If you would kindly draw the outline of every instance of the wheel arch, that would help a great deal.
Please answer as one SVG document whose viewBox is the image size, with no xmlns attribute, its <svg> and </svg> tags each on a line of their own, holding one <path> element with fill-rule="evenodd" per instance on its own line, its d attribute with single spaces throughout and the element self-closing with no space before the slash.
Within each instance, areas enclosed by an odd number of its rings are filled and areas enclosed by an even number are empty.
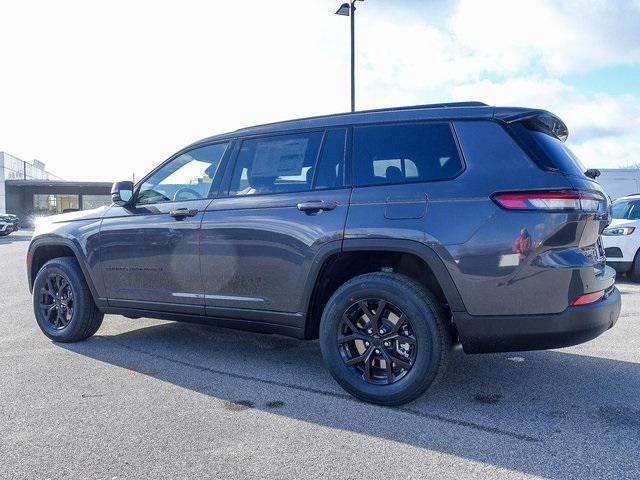
<svg viewBox="0 0 640 480">
<path fill-rule="evenodd" d="M 304 334 L 305 338 L 317 338 L 320 318 L 326 302 L 339 285 L 357 275 L 379 271 L 382 259 L 418 259 L 421 267 L 425 267 L 428 281 L 427 286 L 431 289 L 435 287 L 435 293 L 442 302 L 447 305 L 450 312 L 467 311 L 459 292 L 440 255 L 430 246 L 414 240 L 390 239 L 347 239 L 342 242 L 341 248 L 326 248 L 316 257 L 305 288 L 304 305 L 306 311 Z M 344 265 L 348 265 L 349 273 L 340 277 L 339 272 Z M 349 263 L 359 258 L 364 265 L 354 267 Z"/>
<path fill-rule="evenodd" d="M 96 305 L 100 305 L 99 298 L 95 285 L 81 254 L 77 246 L 70 240 L 57 237 L 42 237 L 32 241 L 29 247 L 27 255 L 27 267 L 29 291 L 32 292 L 35 279 L 42 266 L 47 262 L 55 258 L 68 257 L 73 257 L 79 265 L 83 276 L 87 284 Z"/>
</svg>

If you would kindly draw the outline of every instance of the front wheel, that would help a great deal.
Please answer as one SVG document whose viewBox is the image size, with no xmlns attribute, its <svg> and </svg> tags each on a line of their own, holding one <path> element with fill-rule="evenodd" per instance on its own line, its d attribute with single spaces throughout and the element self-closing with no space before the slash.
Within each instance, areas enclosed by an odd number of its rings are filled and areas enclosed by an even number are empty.
<svg viewBox="0 0 640 480">
<path fill-rule="evenodd" d="M 320 329 L 320 344 L 324 360 L 331 374 L 344 389 L 361 400 L 382 405 L 399 405 L 413 400 L 425 392 L 444 371 L 451 345 L 450 327 L 440 304 L 434 296 L 417 282 L 402 275 L 386 273 L 374 273 L 359 276 L 350 280 L 337 290 L 328 302 L 322 317 Z"/>
<path fill-rule="evenodd" d="M 94 302 L 80 267 L 75 258 L 65 257 L 50 260 L 39 271 L 34 282 L 33 293 L 33 303 L 35 316 L 38 324 L 43 333 L 54 341 L 63 342 L 74 342 L 86 339 L 94 334 L 99 328 L 103 319 L 103 314 L 99 311 Z"/>
</svg>

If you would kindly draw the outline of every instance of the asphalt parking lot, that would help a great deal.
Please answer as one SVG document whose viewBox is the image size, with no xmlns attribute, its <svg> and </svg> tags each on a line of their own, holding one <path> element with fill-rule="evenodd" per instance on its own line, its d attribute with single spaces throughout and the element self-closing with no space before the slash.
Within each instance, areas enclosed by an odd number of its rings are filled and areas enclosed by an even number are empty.
<svg viewBox="0 0 640 480">
<path fill-rule="evenodd" d="M 19 232 L 0 239 L 0 290 L 3 299 L 0 314 L 0 477 L 5 478 L 179 478 L 206 477 L 233 478 L 488 478 L 613 479 L 640 478 L 640 287 L 620 279 L 623 302 L 622 316 L 614 328 L 592 342 L 563 350 L 470 356 L 454 350 L 446 378 L 416 402 L 396 409 L 361 404 L 344 393 L 323 368 L 318 343 L 173 322 L 107 316 L 96 336 L 85 342 L 66 345 L 52 343 L 39 331 L 33 318 L 24 265 L 29 232 Z"/>
</svg>

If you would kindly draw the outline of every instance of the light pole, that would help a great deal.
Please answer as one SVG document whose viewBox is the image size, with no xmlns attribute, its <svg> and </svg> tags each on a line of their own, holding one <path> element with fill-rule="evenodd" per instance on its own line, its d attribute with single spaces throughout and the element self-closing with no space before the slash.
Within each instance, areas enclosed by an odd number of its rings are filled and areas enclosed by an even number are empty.
<svg viewBox="0 0 640 480">
<path fill-rule="evenodd" d="M 365 1 L 363 0 L 350 0 L 350 3 L 343 3 L 335 13 L 342 16 L 350 16 L 351 46 L 351 112 L 355 112 L 355 30 L 355 9 L 356 11 L 355 2 L 358 1 Z"/>
</svg>

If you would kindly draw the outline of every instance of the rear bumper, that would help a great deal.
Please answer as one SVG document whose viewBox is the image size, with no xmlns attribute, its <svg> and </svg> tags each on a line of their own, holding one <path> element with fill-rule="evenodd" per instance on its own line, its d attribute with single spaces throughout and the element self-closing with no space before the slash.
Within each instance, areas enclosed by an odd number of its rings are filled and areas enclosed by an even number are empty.
<svg viewBox="0 0 640 480">
<path fill-rule="evenodd" d="M 588 341 L 598 336 L 613 326 L 619 317 L 621 306 L 621 294 L 613 286 L 607 297 L 595 303 L 579 306 L 569 307 L 563 312 L 556 314 L 513 316 L 474 316 L 467 314 L 455 314 L 454 319 L 465 353 L 484 353 L 549 349 L 567 347 Z"/>
</svg>

